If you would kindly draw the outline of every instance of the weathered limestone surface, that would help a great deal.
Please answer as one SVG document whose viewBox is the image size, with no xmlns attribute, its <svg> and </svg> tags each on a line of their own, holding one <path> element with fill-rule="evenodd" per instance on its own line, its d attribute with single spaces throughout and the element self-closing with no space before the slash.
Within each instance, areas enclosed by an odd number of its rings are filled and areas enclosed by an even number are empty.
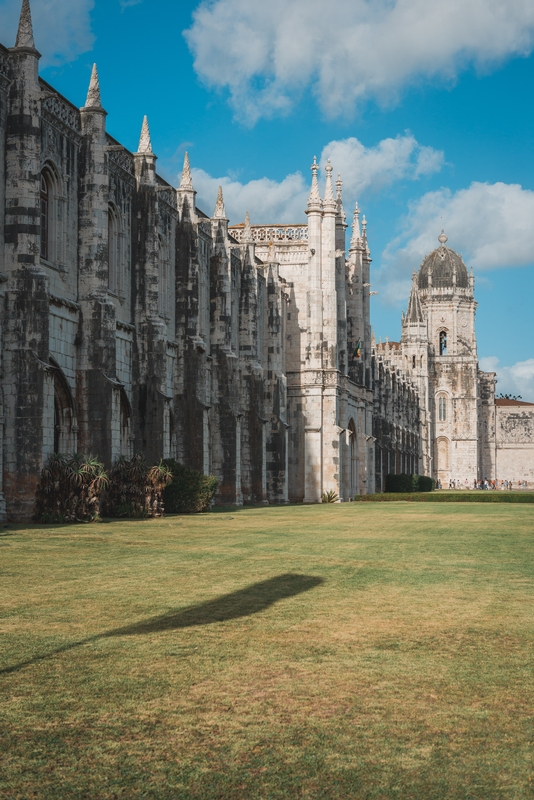
<svg viewBox="0 0 534 800">
<path fill-rule="evenodd" d="M 475 480 L 512 480 L 516 484 L 525 481 L 531 487 L 534 467 L 534 452 L 531 439 L 534 422 L 534 405 L 512 400 L 495 399 L 496 375 L 479 370 L 475 326 L 474 273 L 469 274 L 460 256 L 445 245 L 447 238 L 443 232 L 439 237 L 440 246 L 425 258 L 418 273 L 414 273 L 408 309 L 402 320 L 402 335 L 400 343 L 388 342 L 376 344 L 375 353 L 379 359 L 409 376 L 418 393 L 421 425 L 421 448 L 419 454 L 419 471 L 441 480 L 442 486 L 447 488 L 452 480 L 457 487 L 473 486 Z"/>
<path fill-rule="evenodd" d="M 16 47 L 0 50 L 0 519 L 31 517 L 40 470 L 52 452 L 84 452 L 99 456 L 109 468 L 119 457 L 142 451 L 152 463 L 169 456 L 219 479 L 218 503 L 320 502 L 324 492 L 334 492 L 342 502 L 383 487 L 387 472 L 420 472 L 448 478 L 501 477 L 533 480 L 533 406 L 502 407 L 495 403 L 495 376 L 478 371 L 473 284 L 460 257 L 443 245 L 426 259 L 414 283 L 400 343 L 374 343 L 370 319 L 370 256 L 366 222 L 356 206 L 347 256 L 341 177 L 334 183 L 330 161 L 326 165 L 326 188 L 322 198 L 314 159 L 306 224 L 280 225 L 241 224 L 229 226 L 221 188 L 211 217 L 198 208 L 187 152 L 178 189 L 158 176 L 147 117 L 142 120 L 139 148 L 133 154 L 108 134 L 97 69 L 93 67 L 85 106 L 79 110 L 38 76 L 39 53 L 35 48 L 28 0 L 24 0 Z M 447 352 L 440 352 L 440 335 L 447 335 Z"/>
</svg>

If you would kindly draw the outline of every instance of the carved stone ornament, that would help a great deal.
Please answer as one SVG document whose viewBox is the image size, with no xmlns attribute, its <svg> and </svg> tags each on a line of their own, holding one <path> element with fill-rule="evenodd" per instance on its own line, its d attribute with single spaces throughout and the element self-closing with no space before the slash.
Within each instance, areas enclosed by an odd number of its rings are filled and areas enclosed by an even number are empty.
<svg viewBox="0 0 534 800">
<path fill-rule="evenodd" d="M 80 120 L 78 111 L 63 100 L 57 95 L 46 98 L 43 102 L 43 109 L 49 112 L 50 115 L 58 120 L 73 131 L 77 133 L 81 132 Z"/>
<path fill-rule="evenodd" d="M 263 243 L 292 242 L 307 241 L 308 237 L 308 226 L 304 224 L 302 225 L 281 225 L 274 227 L 256 225 L 258 226 L 251 225 L 253 242 Z M 240 243 L 243 239 L 245 232 L 244 226 L 229 226 L 229 231 Z"/>
</svg>

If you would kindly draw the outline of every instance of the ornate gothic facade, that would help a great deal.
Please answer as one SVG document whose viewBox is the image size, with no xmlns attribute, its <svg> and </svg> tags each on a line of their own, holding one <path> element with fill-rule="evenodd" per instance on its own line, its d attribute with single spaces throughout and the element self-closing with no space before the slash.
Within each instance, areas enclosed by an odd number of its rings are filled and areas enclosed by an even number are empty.
<svg viewBox="0 0 534 800">
<path fill-rule="evenodd" d="M 469 273 L 460 255 L 446 246 L 447 238 L 442 230 L 439 240 L 440 246 L 424 259 L 418 273 L 414 272 L 407 313 L 402 315 L 402 341 L 381 343 L 376 346 L 376 355 L 409 375 L 416 386 L 419 399 L 421 428 L 421 472 L 439 479 L 444 489 L 453 481 L 456 486 L 473 486 L 476 480 L 510 480 L 516 488 L 525 482 L 531 487 L 534 483 L 534 404 L 519 401 L 495 398 L 496 375 L 479 369 L 475 328 L 474 272 Z"/>
<path fill-rule="evenodd" d="M 35 48 L 28 0 L 24 0 L 16 45 L 9 49 L 0 46 L 0 281 L 0 516 L 22 519 L 31 516 L 35 489 L 43 464 L 52 452 L 95 453 L 109 466 L 120 456 L 143 451 L 151 462 L 168 456 L 219 478 L 219 503 L 319 502 L 324 491 L 335 491 L 341 500 L 382 487 L 387 471 L 431 472 L 495 470 L 498 423 L 493 396 L 493 378 L 477 372 L 472 280 L 458 275 L 442 321 L 436 283 L 421 277 L 414 287 L 398 350 L 372 343 L 369 312 L 370 256 L 364 219 L 361 228 L 356 208 L 349 252 L 345 254 L 345 220 L 339 179 L 334 190 L 330 163 L 326 169 L 326 192 L 321 199 L 315 162 L 306 225 L 250 225 L 228 226 L 221 189 L 211 217 L 197 207 L 187 153 L 178 189 L 159 177 L 145 117 L 137 152 L 131 153 L 108 134 L 95 67 L 84 108 L 78 109 L 38 76 L 39 54 Z M 437 429 L 433 402 L 443 397 L 461 421 L 463 434 L 449 416 Z M 437 330 L 446 332 L 447 352 L 435 355 Z"/>
</svg>

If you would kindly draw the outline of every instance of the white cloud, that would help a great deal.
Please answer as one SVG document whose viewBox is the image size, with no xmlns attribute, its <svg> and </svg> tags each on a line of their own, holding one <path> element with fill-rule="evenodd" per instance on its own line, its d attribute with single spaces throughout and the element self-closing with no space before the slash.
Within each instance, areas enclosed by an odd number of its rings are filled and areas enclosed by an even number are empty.
<svg viewBox="0 0 534 800">
<path fill-rule="evenodd" d="M 358 102 L 370 95 L 388 103 L 409 83 L 436 78 L 451 81 L 469 64 L 486 67 L 513 55 L 525 55 L 531 51 L 534 40 L 534 5 L 531 0 L 353 0 L 336 0 L 332 3 L 315 0 L 204 0 L 195 11 L 193 25 L 184 33 L 194 55 L 196 72 L 209 86 L 228 89 L 238 117 L 252 125 L 259 117 L 288 112 L 296 96 L 311 85 L 324 111 L 330 115 L 349 114 Z"/>
<path fill-rule="evenodd" d="M 43 56 L 41 64 L 45 66 L 54 65 L 71 61 L 81 53 L 93 49 L 94 37 L 91 30 L 90 13 L 94 6 L 94 0 L 32 0 L 31 9 L 36 47 Z M 0 26 L 2 45 L 14 46 L 21 7 L 21 0 L 0 0 Z"/>
<path fill-rule="evenodd" d="M 534 238 L 533 234 L 534 206 L 534 192 L 515 184 L 497 183 L 493 184 L 474 182 L 467 188 L 454 193 L 445 188 L 427 193 L 411 205 L 400 235 L 389 244 L 384 253 L 380 279 L 384 287 L 381 294 L 385 299 L 396 303 L 407 296 L 409 289 L 409 278 L 412 271 L 418 268 L 425 255 L 436 247 L 440 230 L 444 227 L 449 239 L 448 245 L 458 252 L 463 253 L 465 262 L 477 271 L 498 268 L 534 264 Z"/>
<path fill-rule="evenodd" d="M 497 394 L 509 394 L 513 396 L 519 396 L 525 401 L 530 402 L 534 402 L 534 358 L 519 362 L 511 366 L 501 366 L 498 357 L 488 357 L 480 359 L 480 366 L 484 371 L 497 372 L 498 385 L 496 390 Z"/>
<path fill-rule="evenodd" d="M 420 145 L 411 134 L 396 137 L 383 140 L 374 147 L 366 147 L 354 137 L 328 143 L 323 149 L 319 160 L 323 167 L 329 157 L 336 173 L 340 172 L 344 182 L 343 191 L 346 210 L 349 214 L 355 201 L 367 192 L 376 191 L 390 184 L 403 180 L 417 180 L 420 176 L 439 170 L 443 162 L 443 153 Z M 202 170 L 193 170 L 199 205 L 210 213 L 214 205 L 218 185 L 223 186 L 227 215 L 235 222 L 243 220 L 245 211 L 249 211 L 252 220 L 265 223 L 303 221 L 311 178 L 298 172 L 287 176 L 279 182 L 266 178 L 243 183 L 228 177 L 219 178 L 211 176 Z"/>
</svg>

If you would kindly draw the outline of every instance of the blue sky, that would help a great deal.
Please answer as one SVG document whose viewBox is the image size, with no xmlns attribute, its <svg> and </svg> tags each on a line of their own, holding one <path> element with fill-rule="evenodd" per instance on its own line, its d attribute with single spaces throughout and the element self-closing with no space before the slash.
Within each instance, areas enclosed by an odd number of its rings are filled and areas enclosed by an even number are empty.
<svg viewBox="0 0 534 800">
<path fill-rule="evenodd" d="M 231 222 L 242 221 L 248 208 L 252 222 L 303 221 L 312 156 L 331 161 L 344 180 L 345 209 L 350 220 L 356 198 L 367 218 L 373 261 L 373 327 L 377 336 L 398 339 L 412 271 L 435 246 L 442 226 L 476 276 L 478 350 L 482 367 L 498 369 L 499 389 L 534 401 L 534 352 L 531 309 L 534 292 L 534 3 L 530 0 L 378 0 L 216 0 L 202 4 L 188 0 L 32 0 L 36 45 L 43 54 L 42 76 L 79 106 L 83 105 L 93 60 L 98 64 L 109 132 L 132 150 L 136 149 L 143 115 L 147 113 L 160 173 L 175 184 L 185 150 L 189 150 L 200 207 L 212 214 L 218 184 L 222 182 Z M 21 0 L 0 0 L 0 41 L 12 45 Z"/>
</svg>

